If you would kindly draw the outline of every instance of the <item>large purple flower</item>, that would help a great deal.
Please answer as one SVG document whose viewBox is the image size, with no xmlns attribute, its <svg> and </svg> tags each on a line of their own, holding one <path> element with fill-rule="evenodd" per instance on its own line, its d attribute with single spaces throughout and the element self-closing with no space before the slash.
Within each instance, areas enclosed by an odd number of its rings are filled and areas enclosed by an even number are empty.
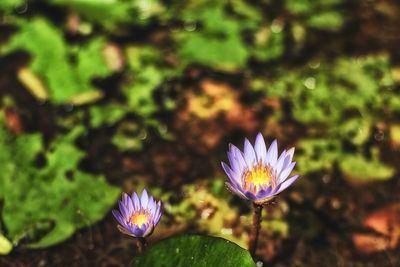
<svg viewBox="0 0 400 267">
<path fill-rule="evenodd" d="M 244 146 L 244 152 L 240 151 L 236 146 L 230 144 L 228 154 L 230 166 L 222 162 L 222 166 L 230 180 L 226 183 L 230 190 L 242 198 L 250 200 L 257 204 L 263 204 L 290 186 L 298 177 L 297 175 L 288 178 L 294 167 L 297 162 L 292 162 L 294 152 L 294 148 L 289 149 L 288 151 L 284 150 L 278 158 L 277 140 L 273 141 L 267 151 L 263 136 L 260 132 L 257 136 L 254 147 L 251 144 L 248 139 L 245 139 Z"/>
<path fill-rule="evenodd" d="M 135 237 L 145 237 L 151 234 L 158 223 L 160 219 L 161 215 L 161 201 L 156 202 L 153 197 L 148 195 L 147 191 L 144 189 L 141 194 L 141 198 L 139 199 L 138 195 L 134 192 L 131 197 L 123 192 L 122 200 L 119 203 L 119 211 L 115 209 L 112 212 L 114 216 L 119 223 L 118 228 L 122 233 Z"/>
</svg>

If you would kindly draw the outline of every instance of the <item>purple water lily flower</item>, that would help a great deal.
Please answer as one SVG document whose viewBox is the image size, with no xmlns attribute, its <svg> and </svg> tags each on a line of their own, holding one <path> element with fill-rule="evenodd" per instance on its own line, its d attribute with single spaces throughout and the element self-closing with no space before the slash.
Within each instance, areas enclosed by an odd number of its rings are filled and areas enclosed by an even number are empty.
<svg viewBox="0 0 400 267">
<path fill-rule="evenodd" d="M 263 136 L 260 132 L 256 138 L 254 148 L 251 144 L 248 139 L 245 139 L 244 146 L 244 152 L 240 151 L 236 146 L 230 144 L 228 154 L 230 166 L 221 161 L 222 166 L 230 180 L 226 184 L 232 192 L 245 199 L 248 199 L 259 205 L 263 204 L 290 186 L 300 176 L 296 175 L 288 178 L 294 167 L 297 162 L 292 162 L 294 151 L 294 147 L 288 150 L 284 150 L 278 158 L 278 151 L 277 142 L 275 139 L 267 150 Z"/>
<path fill-rule="evenodd" d="M 151 234 L 158 223 L 160 219 L 161 215 L 161 201 L 156 202 L 153 197 L 148 195 L 147 191 L 144 189 L 141 194 L 140 200 L 138 196 L 135 192 L 130 196 L 125 193 L 123 193 L 122 199 L 119 203 L 119 211 L 115 209 L 111 211 L 119 223 L 118 228 L 122 233 L 135 237 L 145 237 Z"/>
</svg>

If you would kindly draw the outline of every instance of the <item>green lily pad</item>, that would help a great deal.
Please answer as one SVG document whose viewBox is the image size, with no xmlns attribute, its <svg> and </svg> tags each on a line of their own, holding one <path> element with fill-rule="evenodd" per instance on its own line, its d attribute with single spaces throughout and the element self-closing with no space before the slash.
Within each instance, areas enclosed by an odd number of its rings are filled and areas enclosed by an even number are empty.
<svg viewBox="0 0 400 267">
<path fill-rule="evenodd" d="M 194 267 L 212 266 L 241 267 L 255 267 L 256 265 L 252 259 L 248 251 L 229 241 L 221 238 L 196 235 L 184 235 L 186 236 L 181 236 L 169 238 L 158 243 L 151 247 L 141 255 L 133 260 L 131 267 L 147 266 L 162 267 L 185 267 L 189 266 Z"/>
</svg>

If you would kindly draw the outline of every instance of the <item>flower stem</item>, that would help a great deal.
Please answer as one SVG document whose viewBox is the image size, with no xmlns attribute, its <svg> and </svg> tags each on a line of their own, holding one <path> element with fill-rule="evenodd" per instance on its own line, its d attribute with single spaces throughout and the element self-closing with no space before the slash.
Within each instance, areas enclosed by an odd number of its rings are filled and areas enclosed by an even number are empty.
<svg viewBox="0 0 400 267">
<path fill-rule="evenodd" d="M 254 204 L 253 224 L 252 225 L 250 234 L 249 239 L 249 252 L 254 259 L 257 246 L 259 233 L 261 220 L 262 208 L 263 208 L 262 205 Z"/>
<path fill-rule="evenodd" d="M 139 237 L 138 236 L 137 241 L 136 243 L 139 254 L 141 254 L 147 246 L 147 240 L 143 237 Z"/>
</svg>

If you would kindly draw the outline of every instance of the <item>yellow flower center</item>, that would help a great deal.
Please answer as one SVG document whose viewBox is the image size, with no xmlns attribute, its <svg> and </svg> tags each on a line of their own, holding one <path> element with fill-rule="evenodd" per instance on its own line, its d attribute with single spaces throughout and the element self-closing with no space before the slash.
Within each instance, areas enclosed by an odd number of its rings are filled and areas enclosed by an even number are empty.
<svg viewBox="0 0 400 267">
<path fill-rule="evenodd" d="M 145 224 L 149 222 L 151 216 L 150 215 L 147 211 L 143 210 L 139 210 L 131 215 L 130 219 L 130 223 L 139 227 L 140 227 Z"/>
<path fill-rule="evenodd" d="M 274 188 L 277 186 L 277 181 L 275 176 L 270 166 L 266 165 L 260 162 L 254 165 L 252 169 L 245 171 L 242 176 L 242 184 L 244 189 L 253 193 L 254 194 L 258 192 L 261 188 L 270 186 Z"/>
</svg>

